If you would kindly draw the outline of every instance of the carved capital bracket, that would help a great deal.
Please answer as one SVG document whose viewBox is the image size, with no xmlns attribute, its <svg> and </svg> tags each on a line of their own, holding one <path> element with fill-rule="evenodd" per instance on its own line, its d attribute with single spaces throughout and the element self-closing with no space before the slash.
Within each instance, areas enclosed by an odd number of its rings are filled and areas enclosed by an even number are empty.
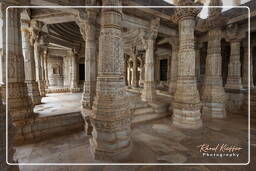
<svg viewBox="0 0 256 171">
<path fill-rule="evenodd" d="M 149 31 L 144 31 L 143 33 L 143 30 L 140 34 L 140 38 L 141 38 L 144 49 L 147 49 L 148 47 L 148 42 L 152 40 L 155 40 L 157 37 L 160 25 L 160 18 L 156 18 L 156 19 L 151 20 L 149 28 Z"/>
<path fill-rule="evenodd" d="M 237 24 L 229 24 L 228 26 L 227 24 L 226 31 L 226 40 L 230 42 L 235 42 L 240 41 L 247 36 L 246 35 L 244 32 L 239 32 L 239 29 Z"/>
<path fill-rule="evenodd" d="M 197 1 L 195 3 L 195 0 L 176 0 L 175 4 L 179 6 L 184 6 L 184 8 L 177 8 L 175 9 L 175 13 L 171 18 L 171 19 L 174 23 L 178 23 L 179 21 L 180 20 L 184 18 L 190 17 L 194 17 L 195 18 L 201 11 L 203 9 L 197 6 L 202 6 L 203 4 L 201 2 Z M 185 6 L 195 6 L 195 8 L 185 8 Z"/>
<path fill-rule="evenodd" d="M 95 9 L 79 9 L 76 22 L 80 29 L 80 32 L 84 40 L 86 41 L 86 38 L 89 38 L 95 34 L 93 34 L 91 33 L 96 31 L 95 30 L 96 19 L 98 11 Z"/>
</svg>

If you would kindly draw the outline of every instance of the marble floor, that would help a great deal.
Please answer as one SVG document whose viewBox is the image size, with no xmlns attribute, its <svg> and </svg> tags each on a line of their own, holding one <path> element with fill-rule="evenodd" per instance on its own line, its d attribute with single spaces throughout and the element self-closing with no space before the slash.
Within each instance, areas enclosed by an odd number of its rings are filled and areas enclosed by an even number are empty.
<svg viewBox="0 0 256 171">
<path fill-rule="evenodd" d="M 42 99 L 42 104 L 38 105 L 35 106 L 34 111 L 36 113 L 41 117 L 47 116 L 58 115 L 62 114 L 71 113 L 80 112 L 81 105 L 80 100 L 81 102 L 82 93 L 50 93 L 52 94 L 47 94 L 45 98 L 44 96 Z"/>
<path fill-rule="evenodd" d="M 126 162 L 133 163 L 196 163 L 200 162 L 205 163 L 246 163 L 248 160 L 248 149 L 247 144 L 248 140 L 247 117 L 238 115 L 233 115 L 227 119 L 221 120 L 204 121 L 203 127 L 197 130 L 189 130 L 179 129 L 172 126 L 170 118 L 165 118 L 142 124 L 134 125 L 132 133 L 133 149 Z M 89 137 L 82 132 L 71 135 L 59 137 L 33 144 L 16 147 L 15 159 L 20 163 L 99 163 L 99 161 L 95 161 L 90 153 L 89 144 Z M 155 171 L 175 170 L 198 171 L 240 171 L 255 170 L 256 130 L 255 125 L 256 121 L 252 119 L 251 140 L 251 164 L 248 166 L 239 166 L 235 167 L 225 166 L 155 166 L 151 165 L 147 166 L 105 166 L 48 166 L 20 166 L 20 171 L 81 171 Z M 212 146 L 226 144 L 233 147 L 234 145 L 243 149 L 233 152 L 239 157 L 223 157 L 203 156 L 198 146 L 202 144 L 208 144 Z M 225 154 L 229 152 L 221 152 L 215 152 Z"/>
</svg>

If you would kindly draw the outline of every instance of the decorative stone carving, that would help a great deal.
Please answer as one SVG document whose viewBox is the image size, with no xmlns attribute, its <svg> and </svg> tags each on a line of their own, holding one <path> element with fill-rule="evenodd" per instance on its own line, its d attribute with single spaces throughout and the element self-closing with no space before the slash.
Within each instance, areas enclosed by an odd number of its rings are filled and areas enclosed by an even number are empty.
<svg viewBox="0 0 256 171">
<path fill-rule="evenodd" d="M 41 98 L 38 86 L 38 84 L 36 81 L 36 72 L 35 67 L 34 52 L 34 48 L 30 41 L 30 40 L 29 21 L 23 21 L 21 31 L 22 29 L 22 46 L 24 59 L 25 77 L 25 82 L 27 85 L 28 94 L 30 98 L 33 105 L 36 105 L 41 103 Z"/>
<path fill-rule="evenodd" d="M 155 40 L 157 37 L 158 31 L 160 24 L 160 18 L 155 18 L 157 19 L 152 20 L 150 24 L 150 29 L 149 31 L 145 36 L 143 40 L 142 38 L 144 46 L 146 50 L 145 63 L 145 73 L 144 88 L 142 94 L 142 100 L 145 101 L 152 102 L 155 98 L 156 94 L 154 78 L 154 46 Z"/>
<path fill-rule="evenodd" d="M 202 105 L 201 104 L 198 89 L 197 91 L 197 86 L 195 74 L 195 59 L 194 38 L 195 18 L 201 10 L 200 8 L 177 8 L 175 11 L 175 17 L 174 17 L 179 24 L 179 44 L 178 67 L 178 72 L 177 77 L 176 90 L 174 95 L 173 110 L 173 125 L 184 128 L 198 128 L 202 126 L 201 114 L 200 110 Z M 191 0 L 184 1 L 179 1 L 178 5 L 189 5 L 193 6 L 198 5 L 202 5 L 199 3 L 195 3 Z"/>
<path fill-rule="evenodd" d="M 230 59 L 228 69 L 228 75 L 227 82 L 225 86 L 225 88 L 230 89 L 238 89 L 238 90 L 242 89 L 241 72 L 240 52 L 240 50 L 241 41 L 244 37 L 244 34 L 239 33 L 237 25 L 228 25 L 227 30 L 227 38 L 230 42 L 231 50 Z"/>
<path fill-rule="evenodd" d="M 127 99 L 125 90 L 124 73 L 124 56 L 122 38 L 121 30 L 122 14 L 122 8 L 103 8 L 101 11 L 101 31 L 99 41 L 99 58 L 97 82 L 96 93 L 96 97 L 93 106 L 93 113 L 91 117 L 92 124 L 93 126 L 92 139 L 90 139 L 91 149 L 96 160 L 121 160 L 127 157 L 130 152 L 131 146 L 130 137 L 131 127 L 131 114 L 126 99 Z M 116 6 L 121 5 L 121 0 L 103 0 L 103 6 Z"/>
</svg>

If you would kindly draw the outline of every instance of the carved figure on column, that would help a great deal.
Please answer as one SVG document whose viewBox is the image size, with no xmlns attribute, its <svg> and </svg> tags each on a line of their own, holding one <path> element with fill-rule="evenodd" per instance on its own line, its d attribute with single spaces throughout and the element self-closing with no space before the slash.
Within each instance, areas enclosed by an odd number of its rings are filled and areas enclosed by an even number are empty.
<svg viewBox="0 0 256 171">
<path fill-rule="evenodd" d="M 121 28 L 122 16 L 122 8 L 103 8 L 101 11 L 101 29 L 99 41 L 99 57 L 97 81 L 96 94 L 95 100 L 92 107 L 93 111 L 91 118 L 93 128 L 92 139 L 90 139 L 91 149 L 95 159 L 100 160 L 115 161 L 124 159 L 129 155 L 131 148 L 130 134 L 131 130 L 131 114 L 127 100 L 125 89 L 124 72 L 124 57 Z M 121 5 L 121 0 L 103 0 L 103 6 L 117 6 Z"/>
<path fill-rule="evenodd" d="M 157 38 L 159 26 L 160 26 L 160 18 L 155 18 L 157 19 L 152 20 L 150 24 L 150 29 L 142 38 L 143 43 L 146 51 L 145 62 L 145 73 L 144 88 L 142 94 L 142 100 L 145 101 L 151 102 L 155 99 L 156 95 L 154 73 L 154 51 L 155 39 Z"/>
<path fill-rule="evenodd" d="M 172 121 L 175 126 L 185 128 L 198 128 L 202 126 L 201 114 L 200 110 L 201 108 L 201 104 L 199 94 L 197 87 L 197 83 L 195 75 L 195 60 L 194 37 L 195 19 L 201 10 L 201 8 L 176 8 L 173 20 L 179 23 L 179 44 L 178 67 L 176 87 L 174 96 L 173 107 L 173 114 Z M 180 0 L 177 5 L 184 6 L 201 6 L 201 3 L 196 3 L 192 0 Z"/>
</svg>

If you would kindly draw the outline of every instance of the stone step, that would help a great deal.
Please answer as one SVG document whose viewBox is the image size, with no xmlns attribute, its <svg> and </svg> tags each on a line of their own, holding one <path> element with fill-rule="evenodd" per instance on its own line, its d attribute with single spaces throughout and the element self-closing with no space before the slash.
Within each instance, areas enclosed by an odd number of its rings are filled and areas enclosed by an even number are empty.
<svg viewBox="0 0 256 171">
<path fill-rule="evenodd" d="M 132 122 L 133 124 L 141 122 L 145 122 L 153 120 L 162 118 L 167 116 L 169 114 L 167 113 L 151 113 L 147 114 L 139 115 L 134 115 L 136 116 L 132 118 Z"/>
<path fill-rule="evenodd" d="M 154 113 L 153 109 L 149 107 L 142 107 L 144 108 L 139 108 L 135 109 L 134 113 L 132 114 L 136 116 L 137 115 L 151 114 Z"/>
</svg>

